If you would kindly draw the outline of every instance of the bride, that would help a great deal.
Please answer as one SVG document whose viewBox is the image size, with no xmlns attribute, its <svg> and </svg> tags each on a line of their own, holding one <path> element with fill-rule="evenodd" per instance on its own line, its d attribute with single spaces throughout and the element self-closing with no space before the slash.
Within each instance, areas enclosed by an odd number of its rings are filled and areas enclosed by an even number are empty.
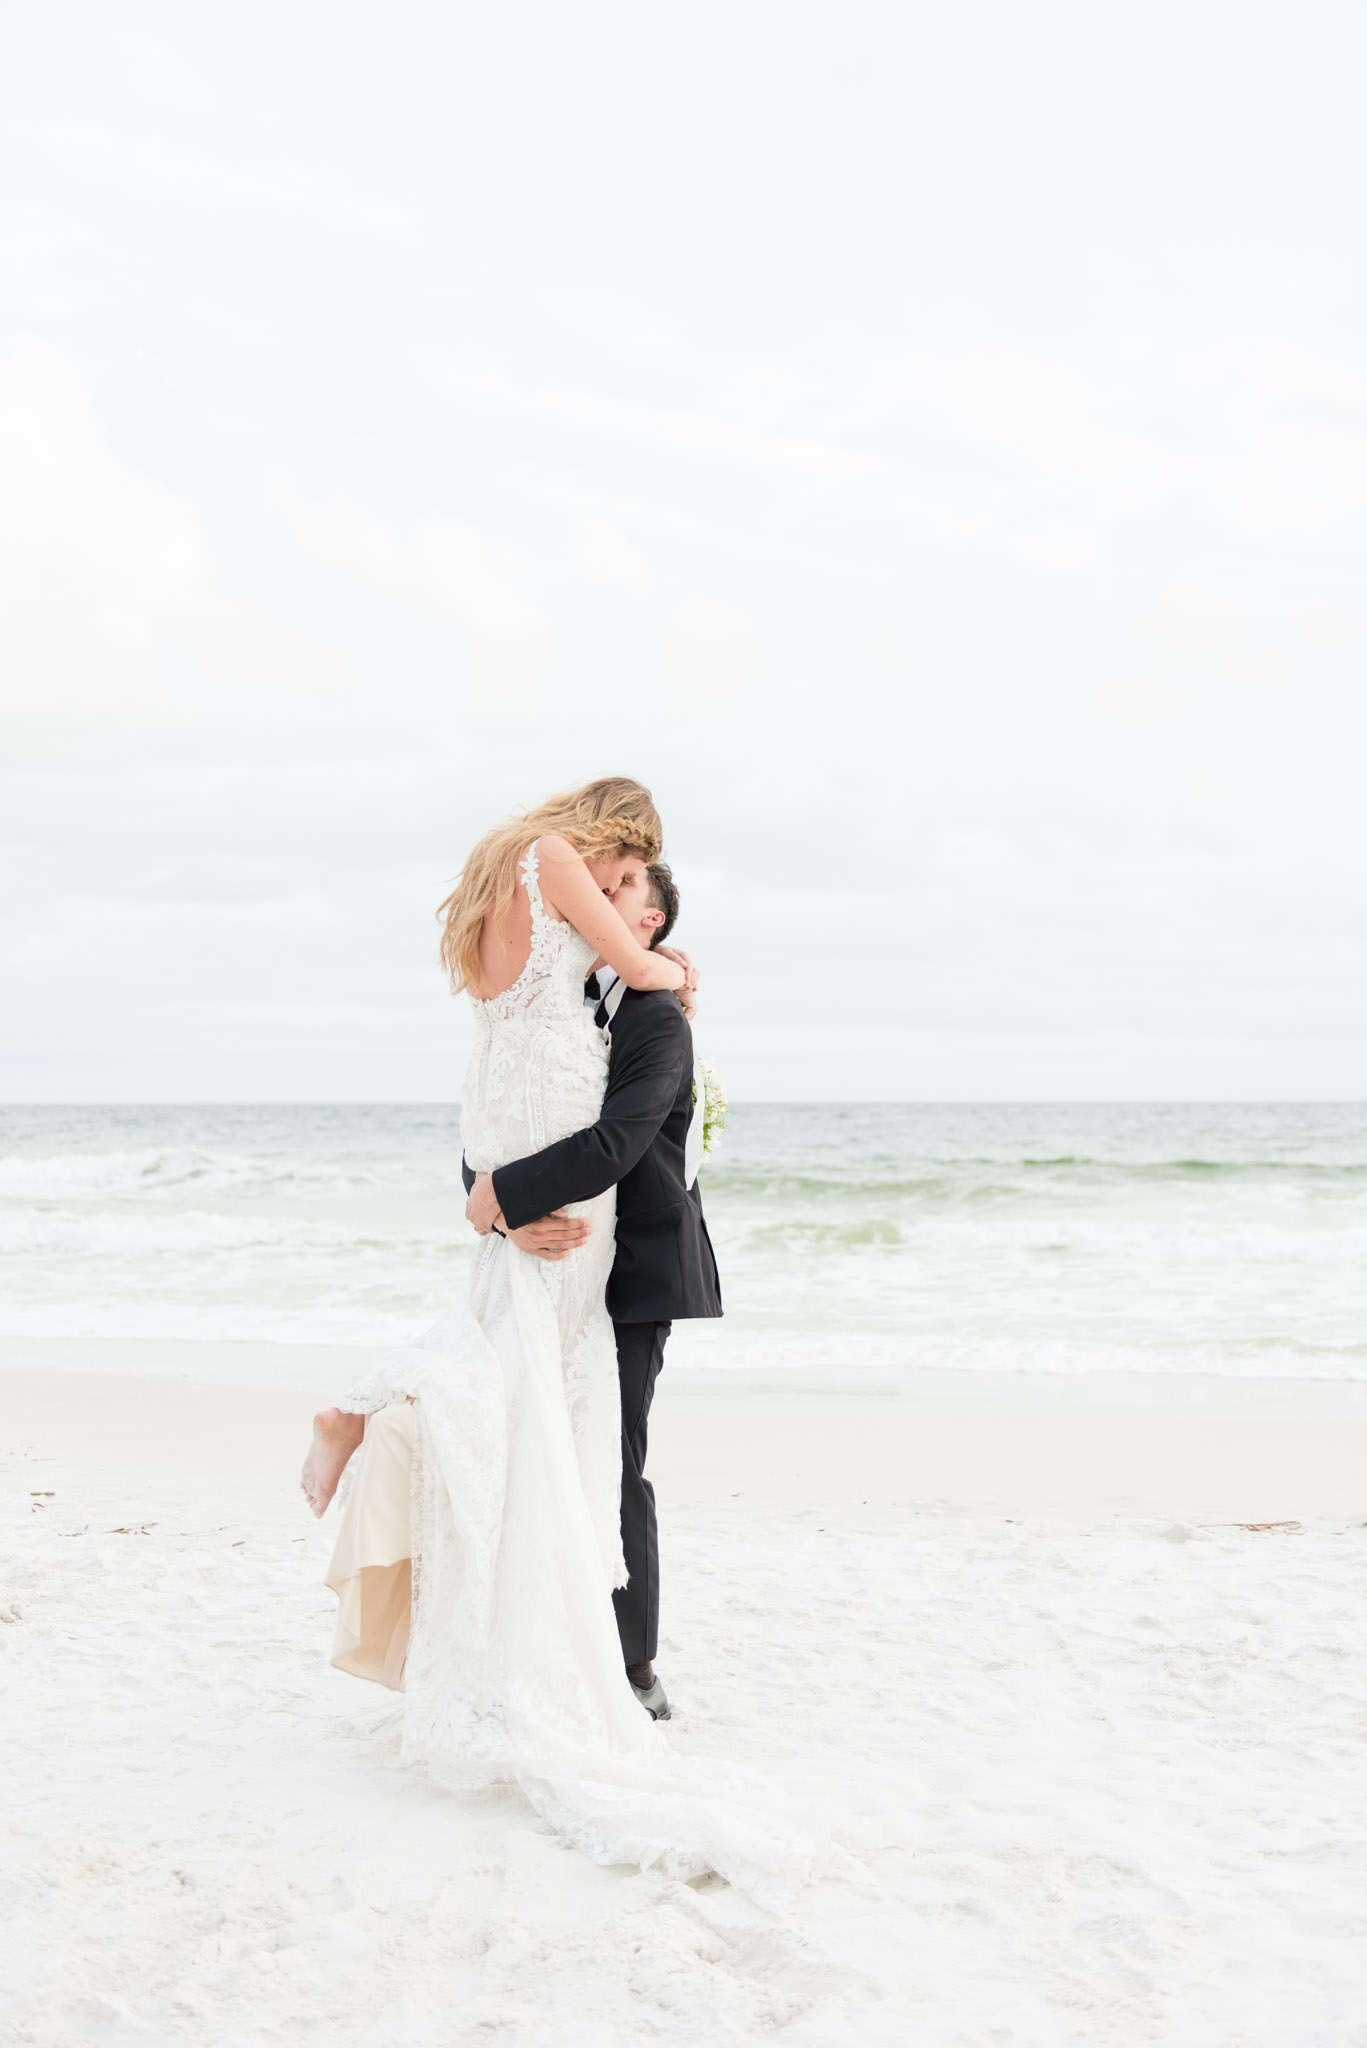
<svg viewBox="0 0 1367 2048">
<path fill-rule="evenodd" d="M 558 1263 L 532 1258 L 495 1232 L 481 1241 L 468 1294 L 413 1346 L 391 1355 L 336 1408 L 319 1415 L 301 1484 L 316 1515 L 324 1513 L 351 1455 L 364 1440 L 328 1578 L 341 1597 L 337 1664 L 405 1691 L 403 1753 L 458 1787 L 510 1780 L 596 1856 L 659 1859 L 641 1812 L 639 1767 L 665 1755 L 663 1734 L 641 1710 L 625 1675 L 610 1593 L 626 1581 L 620 1534 L 620 1402 L 615 1349 L 604 1296 L 613 1253 L 614 1189 L 574 1208 L 591 1226 L 587 1241 Z M 642 948 L 608 899 L 632 859 L 657 860 L 663 832 L 648 790 L 628 778 L 602 778 L 495 828 L 474 849 L 444 906 L 443 962 L 475 1007 L 475 1043 L 462 1097 L 461 1134 L 469 1166 L 483 1172 L 547 1146 L 597 1121 L 606 1084 L 607 1048 L 584 1004 L 584 976 L 600 956 L 635 990 L 682 990 L 691 976 L 677 958 Z"/>
</svg>

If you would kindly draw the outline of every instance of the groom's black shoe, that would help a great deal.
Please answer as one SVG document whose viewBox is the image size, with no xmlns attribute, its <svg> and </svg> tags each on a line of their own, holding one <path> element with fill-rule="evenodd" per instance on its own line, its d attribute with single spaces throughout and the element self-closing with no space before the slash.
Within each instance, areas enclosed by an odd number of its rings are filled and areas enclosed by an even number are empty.
<svg viewBox="0 0 1367 2048">
<path fill-rule="evenodd" d="M 640 1703 L 655 1721 L 670 1720 L 671 1711 L 663 1686 L 655 1675 L 651 1663 L 628 1667 L 627 1675 L 634 1694 Z M 637 1682 L 643 1678 L 645 1683 Z"/>
</svg>

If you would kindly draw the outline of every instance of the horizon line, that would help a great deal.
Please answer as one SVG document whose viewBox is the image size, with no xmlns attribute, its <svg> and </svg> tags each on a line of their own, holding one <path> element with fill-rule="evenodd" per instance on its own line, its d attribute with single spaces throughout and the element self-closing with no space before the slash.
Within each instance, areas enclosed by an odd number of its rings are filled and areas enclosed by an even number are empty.
<svg viewBox="0 0 1367 2048">
<path fill-rule="evenodd" d="M 729 1099 L 728 1108 L 766 1108 L 813 1109 L 983 1107 L 1336 1107 L 1367 1106 L 1367 1096 L 1188 1096 L 1166 1095 L 1102 1096 L 978 1096 L 801 1098 L 785 1097 L 745 1097 Z M 333 1109 L 460 1109 L 460 1098 L 243 1098 L 223 1099 L 195 1098 L 56 1098 L 0 1101 L 0 1112 L 33 1109 Z"/>
</svg>

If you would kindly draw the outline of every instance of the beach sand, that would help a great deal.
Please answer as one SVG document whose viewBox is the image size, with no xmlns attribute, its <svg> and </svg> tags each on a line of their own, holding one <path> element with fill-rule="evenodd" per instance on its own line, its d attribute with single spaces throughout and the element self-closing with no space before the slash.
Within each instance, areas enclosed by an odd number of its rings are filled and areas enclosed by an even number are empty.
<svg viewBox="0 0 1367 2048">
<path fill-rule="evenodd" d="M 1367 2043 L 1367 1823 L 1360 1794 L 1367 1746 L 1367 1420 L 1245 1405 L 1039 1404 L 729 1400 L 665 1373 L 651 1438 L 665 1555 L 664 1675 L 679 1747 L 747 1759 L 808 1797 L 814 1758 L 841 1784 L 871 1853 L 863 1879 L 823 1881 L 768 1911 L 712 1880 L 692 1885 L 586 1864 L 509 1797 L 456 1798 L 397 1766 L 394 1700 L 328 1668 L 334 1602 L 320 1582 L 332 1538 L 294 1491 L 314 1395 L 101 1374 L 0 1372 L 6 1490 L 0 1657 L 6 1773 L 1 2040 L 59 2048 L 82 2042 L 520 2044 L 909 2044 L 1360 2048 Z"/>
</svg>

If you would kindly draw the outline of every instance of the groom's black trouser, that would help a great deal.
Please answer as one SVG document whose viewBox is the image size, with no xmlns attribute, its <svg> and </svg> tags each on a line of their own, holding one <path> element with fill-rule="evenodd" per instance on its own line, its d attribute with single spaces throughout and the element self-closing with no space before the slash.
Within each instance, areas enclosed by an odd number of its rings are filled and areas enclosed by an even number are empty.
<svg viewBox="0 0 1367 2048">
<path fill-rule="evenodd" d="M 659 1595 L 657 1522 L 653 1486 L 644 1478 L 649 1410 L 672 1323 L 614 1323 L 620 1381 L 622 1425 L 622 1541 L 629 1577 L 627 1586 L 614 1592 L 613 1597 L 625 1665 L 631 1666 L 652 1660 L 657 1654 Z"/>
</svg>

